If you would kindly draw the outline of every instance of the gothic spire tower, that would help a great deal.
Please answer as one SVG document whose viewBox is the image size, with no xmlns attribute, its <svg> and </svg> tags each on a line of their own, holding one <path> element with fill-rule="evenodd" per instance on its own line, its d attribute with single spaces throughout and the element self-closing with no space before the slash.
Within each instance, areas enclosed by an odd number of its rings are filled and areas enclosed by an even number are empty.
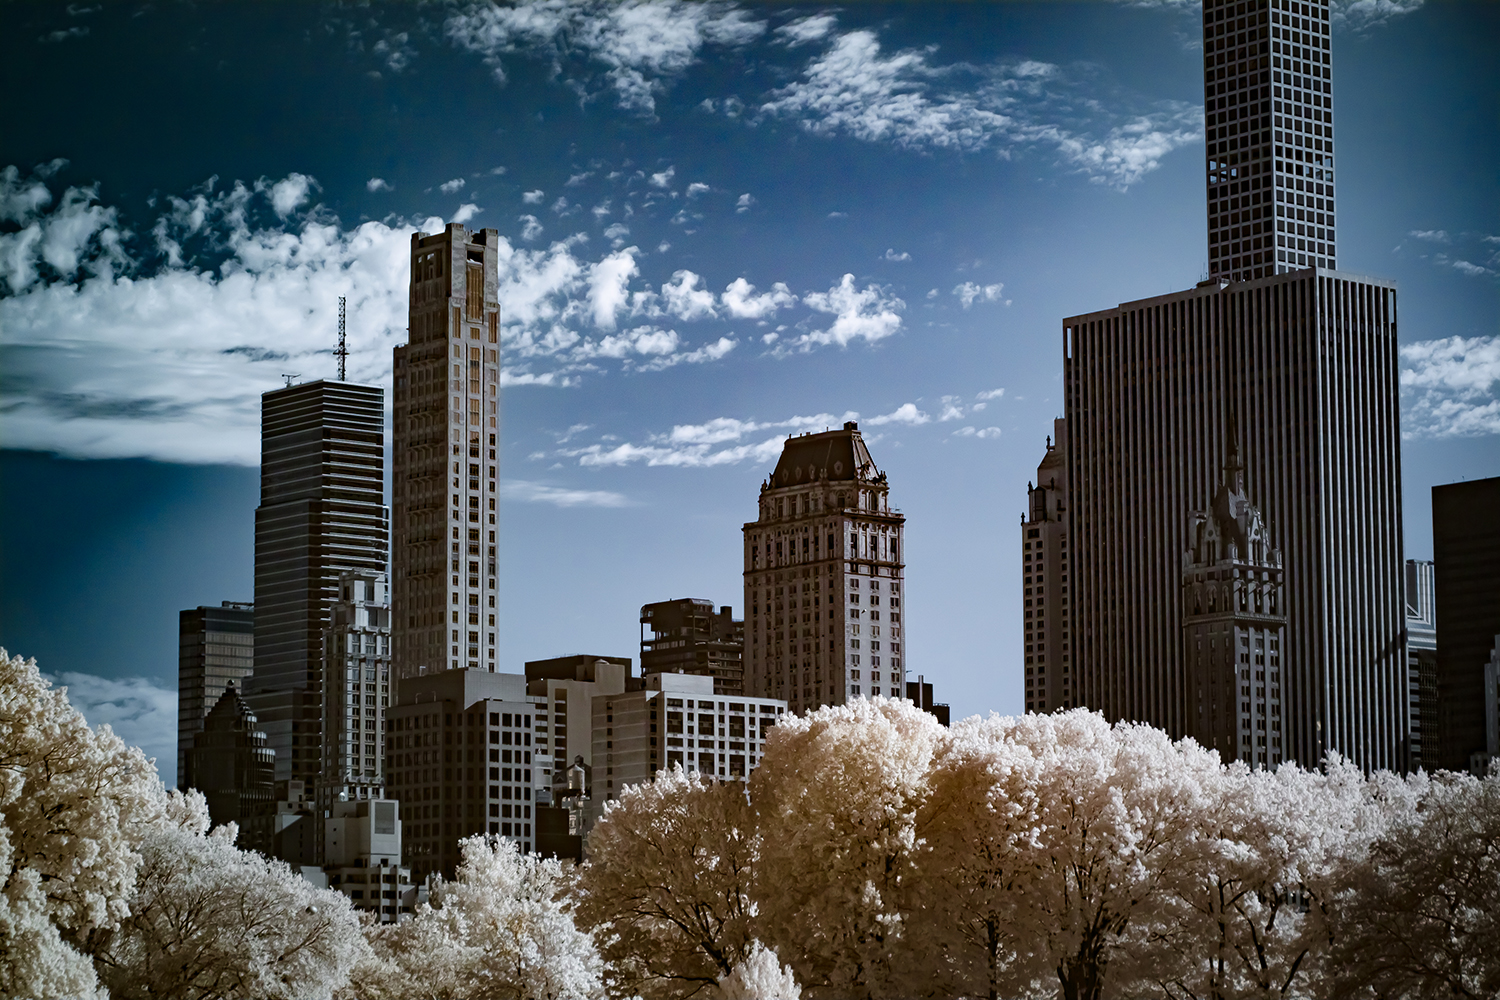
<svg viewBox="0 0 1500 1000">
<path fill-rule="evenodd" d="M 1335 269 L 1334 145 L 1329 0 L 1203 0 L 1203 28 L 1209 276 L 1244 281 L 1313 266 Z"/>
<path fill-rule="evenodd" d="M 394 348 L 391 601 L 393 666 L 397 679 L 451 669 L 496 670 L 497 484 L 499 413 L 498 231 L 491 229 L 474 232 L 452 223 L 440 234 L 412 234 L 408 343 Z"/>
</svg>

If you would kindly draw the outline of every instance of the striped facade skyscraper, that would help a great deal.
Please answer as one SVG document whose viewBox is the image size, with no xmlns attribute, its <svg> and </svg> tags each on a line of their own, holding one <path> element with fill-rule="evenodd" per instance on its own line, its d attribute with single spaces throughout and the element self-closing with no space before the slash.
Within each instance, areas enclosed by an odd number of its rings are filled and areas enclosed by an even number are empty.
<svg viewBox="0 0 1500 1000">
<path fill-rule="evenodd" d="M 1203 44 L 1205 69 L 1206 178 L 1208 202 L 1208 274 L 1242 281 L 1309 267 L 1336 268 L 1333 101 L 1329 0 L 1205 0 L 1203 7 Z"/>
</svg>

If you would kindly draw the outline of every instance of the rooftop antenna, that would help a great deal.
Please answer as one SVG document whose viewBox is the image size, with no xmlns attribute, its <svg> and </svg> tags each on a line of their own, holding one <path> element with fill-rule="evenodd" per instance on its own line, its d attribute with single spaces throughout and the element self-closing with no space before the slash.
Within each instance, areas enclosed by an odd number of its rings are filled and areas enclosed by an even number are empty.
<svg viewBox="0 0 1500 1000">
<path fill-rule="evenodd" d="M 338 359 L 338 381 L 346 381 L 346 364 L 348 353 L 346 345 L 346 297 L 340 295 L 339 300 L 338 345 L 335 355 Z"/>
<path fill-rule="evenodd" d="M 294 379 L 300 375 L 300 373 L 283 373 L 279 376 L 283 378 L 285 387 L 291 387 Z"/>
</svg>

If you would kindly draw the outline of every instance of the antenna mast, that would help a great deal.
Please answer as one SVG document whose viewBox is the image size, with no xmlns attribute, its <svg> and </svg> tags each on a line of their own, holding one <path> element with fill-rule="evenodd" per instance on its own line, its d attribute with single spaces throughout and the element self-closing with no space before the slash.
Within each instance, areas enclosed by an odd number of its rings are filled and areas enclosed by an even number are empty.
<svg viewBox="0 0 1500 1000">
<path fill-rule="evenodd" d="M 335 354 L 338 359 L 338 381 L 346 381 L 346 364 L 348 353 L 346 345 L 346 297 L 339 296 L 338 347 Z"/>
</svg>

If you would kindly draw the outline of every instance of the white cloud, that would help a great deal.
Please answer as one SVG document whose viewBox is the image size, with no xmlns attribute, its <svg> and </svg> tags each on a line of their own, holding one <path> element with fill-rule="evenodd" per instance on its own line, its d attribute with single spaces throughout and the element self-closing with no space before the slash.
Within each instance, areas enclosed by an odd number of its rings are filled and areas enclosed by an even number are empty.
<svg viewBox="0 0 1500 1000">
<path fill-rule="evenodd" d="M 766 25 L 731 5 L 689 2 L 685 0 L 660 0 L 652 3 L 572 3 L 552 2 L 502 7 L 494 4 L 474 5 L 446 20 L 446 33 L 455 44 L 479 54 L 503 82 L 502 57 L 520 52 L 552 62 L 568 82 L 586 90 L 593 67 L 601 67 L 619 107 L 648 117 L 654 115 L 656 97 L 665 92 L 669 83 L 697 61 L 706 46 L 740 47 L 763 34 Z"/>
<path fill-rule="evenodd" d="M 685 269 L 674 272 L 672 280 L 663 284 L 661 291 L 668 313 L 686 321 L 716 317 L 715 295 L 705 288 L 698 288 L 701 277 L 693 272 Z"/>
<path fill-rule="evenodd" d="M 981 439 L 997 438 L 1001 436 L 1001 430 L 997 427 L 989 427 L 978 429 L 972 426 L 965 426 L 954 431 L 951 436 L 956 437 L 975 437 Z"/>
<path fill-rule="evenodd" d="M 874 417 L 865 421 L 868 425 L 881 426 L 888 424 L 903 424 L 913 426 L 929 423 L 931 419 L 929 415 L 922 411 L 913 403 L 907 402 L 890 413 Z"/>
<path fill-rule="evenodd" d="M 791 293 L 787 285 L 781 282 L 774 283 L 770 291 L 757 295 L 752 284 L 741 277 L 736 279 L 727 286 L 721 298 L 724 307 L 730 316 L 741 319 L 763 319 L 774 315 L 779 309 L 788 307 L 797 303 L 797 297 Z"/>
<path fill-rule="evenodd" d="M 675 167 L 670 165 L 663 171 L 656 173 L 650 175 L 650 182 L 652 186 L 663 189 L 668 188 L 675 174 Z"/>
<path fill-rule="evenodd" d="M 1447 243 L 1451 242 L 1449 235 L 1445 230 L 1414 230 L 1409 233 L 1411 237 L 1430 242 Z"/>
<path fill-rule="evenodd" d="M 708 193 L 711 189 L 709 185 L 701 182 L 691 182 L 685 192 L 689 198 L 695 198 L 700 195 Z"/>
<path fill-rule="evenodd" d="M 630 236 L 630 230 L 628 226 L 622 223 L 617 222 L 612 224 L 604 230 L 604 236 L 611 241 L 613 248 L 617 249 L 624 245 L 625 237 Z"/>
<path fill-rule="evenodd" d="M 451 194 L 460 190 L 465 187 L 466 183 L 464 178 L 454 178 L 440 185 L 440 191 L 446 194 Z"/>
<path fill-rule="evenodd" d="M 1380 26 L 1392 19 L 1415 11 L 1422 7 L 1424 0 L 1334 0 L 1332 12 L 1334 25 L 1342 27 L 1346 25 L 1358 31 Z"/>
<path fill-rule="evenodd" d="M 813 15 L 797 19 L 776 29 L 775 33 L 790 47 L 794 47 L 822 40 L 832 31 L 837 22 L 836 18 L 830 15 Z"/>
<path fill-rule="evenodd" d="M 527 214 L 520 215 L 517 220 L 524 223 L 521 238 L 527 241 L 534 241 L 545 229 L 535 215 Z"/>
<path fill-rule="evenodd" d="M 859 414 L 850 412 L 839 417 L 826 413 L 766 422 L 720 417 L 695 425 L 676 425 L 667 433 L 649 435 L 644 444 L 607 442 L 559 452 L 561 456 L 575 458 L 584 466 L 605 466 L 643 463 L 649 466 L 687 467 L 714 467 L 751 461 L 766 464 L 780 455 L 785 438 L 781 433 L 759 441 L 743 442 L 745 438 L 769 430 L 791 433 L 820 430 L 841 425 L 843 421 L 857 419 Z M 731 442 L 742 442 L 724 448 Z"/>
<path fill-rule="evenodd" d="M 960 299 L 963 308 L 967 309 L 976 301 L 989 302 L 1000 301 L 1004 283 L 999 283 L 981 286 L 971 282 L 964 282 L 954 288 L 952 293 Z"/>
<path fill-rule="evenodd" d="M 793 343 L 797 348 L 808 350 L 815 346 L 834 344 L 843 347 L 856 338 L 874 342 L 895 334 L 902 324 L 899 311 L 905 308 L 905 303 L 878 285 L 871 284 L 861 291 L 855 288 L 853 274 L 845 274 L 838 285 L 834 286 L 826 293 L 810 292 L 803 296 L 804 303 L 815 310 L 837 316 L 828 330 L 803 334 Z"/>
<path fill-rule="evenodd" d="M 752 206 L 756 203 L 756 199 L 750 193 L 742 193 L 736 201 L 736 213 L 744 213 L 749 211 Z"/>
<path fill-rule="evenodd" d="M 628 283 L 638 274 L 638 266 L 634 256 L 639 250 L 633 246 L 612 253 L 590 268 L 588 283 L 588 297 L 594 325 L 602 329 L 615 329 L 617 313 L 629 307 Z"/>
<path fill-rule="evenodd" d="M 80 672 L 65 672 L 53 678 L 55 685 L 66 686 L 69 703 L 80 712 L 92 728 L 107 725 L 127 744 L 140 747 L 148 757 L 156 759 L 159 772 L 169 788 L 175 785 L 176 771 L 177 707 L 178 691 L 161 686 L 146 678 L 108 678 Z"/>
<path fill-rule="evenodd" d="M 1399 349 L 1403 367 L 1400 379 L 1404 403 L 1403 436 L 1408 438 L 1477 436 L 1500 433 L 1500 336 L 1467 338 L 1456 336 L 1410 344 Z"/>
<path fill-rule="evenodd" d="M 522 196 L 524 204 L 540 204 L 544 198 L 545 192 L 540 189 L 524 192 Z"/>
<path fill-rule="evenodd" d="M 473 203 L 465 203 L 460 205 L 452 217 L 452 221 L 461 224 L 466 224 L 478 214 L 484 210 Z"/>
<path fill-rule="evenodd" d="M 553 203 L 550 208 L 553 213 L 565 216 L 571 214 L 569 211 L 570 201 L 564 196 L 559 196 Z"/>
<path fill-rule="evenodd" d="M 882 258 L 888 261 L 899 262 L 911 261 L 911 255 L 905 251 L 898 253 L 889 247 Z"/>
<path fill-rule="evenodd" d="M 574 187 L 582 184 L 593 175 L 593 171 L 586 171 L 571 175 L 565 183 L 564 187 Z"/>
<path fill-rule="evenodd" d="M 318 185 L 312 178 L 294 171 L 282 180 L 274 183 L 270 188 L 270 199 L 273 208 L 278 217 L 285 218 L 309 199 L 311 190 Z M 263 180 L 258 187 L 264 184 Z"/>
<path fill-rule="evenodd" d="M 503 499 L 529 503 L 545 503 L 564 508 L 584 506 L 591 507 L 616 508 L 629 506 L 629 500 L 621 493 L 609 491 L 562 488 L 546 484 L 522 480 L 506 479 L 501 482 L 500 492 Z"/>
<path fill-rule="evenodd" d="M 1472 277 L 1475 277 L 1494 274 L 1495 272 L 1488 268 L 1474 264 L 1466 260 L 1459 259 L 1451 261 L 1451 266 L 1462 273 Z"/>
<path fill-rule="evenodd" d="M 848 135 L 867 142 L 890 143 L 904 148 L 973 151 L 991 148 L 1005 156 L 1013 149 L 1033 147 L 1050 150 L 1072 169 L 1118 187 L 1127 187 L 1158 165 L 1161 158 L 1173 149 L 1202 140 L 1202 108 L 1182 103 L 1159 103 L 1155 110 L 1139 114 L 1110 109 L 1092 95 L 1083 95 L 1058 66 L 1031 60 L 978 68 L 971 65 L 933 66 L 923 51 L 908 51 L 886 56 L 873 30 L 857 30 L 840 35 L 805 70 L 802 78 L 777 90 L 760 107 L 760 114 L 797 119 L 810 133 Z M 961 77 L 974 82 L 956 86 Z"/>
<path fill-rule="evenodd" d="M 367 192 L 373 193 L 394 190 L 393 186 L 383 179 L 378 177 L 373 177 L 366 182 Z"/>
<path fill-rule="evenodd" d="M 947 422 L 960 419 L 964 416 L 964 410 L 961 404 L 961 397 L 946 395 L 941 398 L 943 408 L 938 418 L 939 422 Z M 980 403 L 978 408 L 982 408 L 984 404 Z"/>
<path fill-rule="evenodd" d="M 995 389 L 984 391 L 977 394 L 975 398 L 981 401 L 985 401 L 1002 398 L 1006 391 L 1003 387 Z"/>
</svg>

